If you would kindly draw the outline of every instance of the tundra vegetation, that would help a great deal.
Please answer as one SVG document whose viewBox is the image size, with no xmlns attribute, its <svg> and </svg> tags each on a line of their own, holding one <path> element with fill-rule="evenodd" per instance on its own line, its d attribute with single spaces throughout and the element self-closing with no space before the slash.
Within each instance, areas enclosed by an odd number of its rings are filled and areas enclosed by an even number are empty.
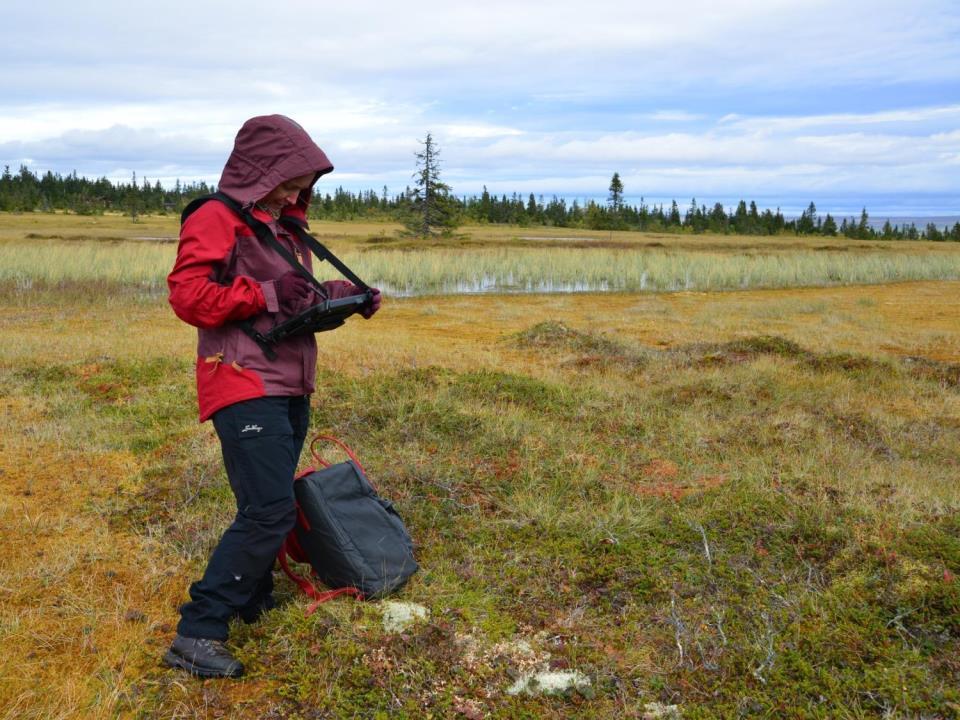
<svg viewBox="0 0 960 720">
<path fill-rule="evenodd" d="M 306 617 L 307 600 L 278 575 L 279 607 L 255 625 L 237 625 L 229 642 L 250 671 L 241 681 L 196 681 L 159 664 L 187 589 L 234 511 L 212 431 L 196 422 L 193 382 L 194 333 L 167 308 L 162 278 L 174 254 L 172 217 L 0 215 L 0 692 L 2 718 L 300 718 L 783 717 L 788 718 L 955 717 L 960 711 L 960 292 L 956 244 L 732 235 L 685 236 L 467 226 L 456 236 L 416 245 L 379 225 L 315 223 L 313 229 L 368 280 L 395 288 L 378 316 L 322 336 L 312 428 L 336 434 L 355 447 L 382 493 L 394 500 L 416 539 L 421 570 L 397 598 L 426 608 L 400 632 L 388 630 L 379 604 L 337 599 Z M 590 293 L 441 294 L 447 282 L 471 279 L 476 266 L 518 289 L 539 276 L 560 284 L 587 277 Z"/>
</svg>

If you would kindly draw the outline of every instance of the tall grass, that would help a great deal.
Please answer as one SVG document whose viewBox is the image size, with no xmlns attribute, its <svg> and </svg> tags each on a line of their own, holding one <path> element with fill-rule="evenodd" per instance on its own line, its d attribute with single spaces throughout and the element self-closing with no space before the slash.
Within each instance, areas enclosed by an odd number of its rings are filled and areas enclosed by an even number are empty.
<svg viewBox="0 0 960 720">
<path fill-rule="evenodd" d="M 393 295 L 417 295 L 443 293 L 620 291 L 629 292 L 699 291 L 879 283 L 913 280 L 960 279 L 960 253 L 795 251 L 772 254 L 701 252 L 653 249 L 617 250 L 602 248 L 496 248 L 474 249 L 439 248 L 403 252 L 386 250 L 344 252 L 343 259 L 362 277 Z M 12 242 L 0 244 L 0 281 L 15 281 L 20 288 L 30 288 L 34 282 L 95 281 L 161 286 L 175 259 L 174 245 L 139 242 L 45 242 L 35 243 Z M 320 276 L 333 274 L 322 266 L 317 270 Z"/>
<path fill-rule="evenodd" d="M 0 281 L 15 281 L 20 287 L 29 288 L 34 282 L 91 281 L 153 285 L 162 283 L 173 264 L 176 252 L 176 245 L 145 242 L 121 242 L 79 241 L 73 242 L 33 241 L 29 243 L 11 242 L 0 244 Z"/>
<path fill-rule="evenodd" d="M 637 292 L 692 290 L 700 291 L 847 284 L 867 284 L 909 280 L 960 279 L 960 254 L 911 254 L 822 252 L 804 251 L 772 255 L 756 255 L 650 250 L 565 249 L 494 249 L 470 251 L 430 250 L 404 253 L 390 252 L 366 253 L 346 258 L 362 276 L 370 278 L 398 294 L 416 295 L 430 293 L 500 291 L 539 292 L 607 290 Z"/>
</svg>

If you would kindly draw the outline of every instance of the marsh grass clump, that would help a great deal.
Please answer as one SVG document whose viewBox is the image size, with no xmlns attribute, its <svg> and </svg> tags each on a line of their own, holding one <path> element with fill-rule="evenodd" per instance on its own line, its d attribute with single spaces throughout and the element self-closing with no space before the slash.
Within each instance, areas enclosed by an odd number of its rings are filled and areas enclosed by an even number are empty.
<svg viewBox="0 0 960 720">
<path fill-rule="evenodd" d="M 374 245 L 374 246 L 387 244 L 398 241 L 400 238 L 397 236 L 390 236 L 383 232 L 377 234 L 368 236 L 363 242 L 368 245 Z"/>
<path fill-rule="evenodd" d="M 479 371 L 460 375 L 454 385 L 459 396 L 465 399 L 474 398 L 482 402 L 498 404 L 507 403 L 550 414 L 568 413 L 578 401 L 575 393 L 571 393 L 568 388 L 558 384 L 550 383 L 523 375 L 491 371 Z"/>
<path fill-rule="evenodd" d="M 953 363 L 943 362 L 921 357 L 907 357 L 904 361 L 911 374 L 916 377 L 932 380 L 941 384 L 946 387 L 954 389 L 960 387 L 960 363 Z"/>
<path fill-rule="evenodd" d="M 519 333 L 515 336 L 517 344 L 521 347 L 527 347 L 572 350 L 580 352 L 596 353 L 612 355 L 622 353 L 624 347 L 619 343 L 595 333 L 580 331 L 570 327 L 561 322 L 553 321 L 546 321 L 533 326 Z"/>
<path fill-rule="evenodd" d="M 869 452 L 888 459 L 896 459 L 899 455 L 893 446 L 893 439 L 890 432 L 879 423 L 863 413 L 851 413 L 847 414 L 839 413 L 830 416 L 824 419 L 831 424 L 834 431 L 847 437 L 850 441 L 858 444 Z"/>
<path fill-rule="evenodd" d="M 738 352 L 775 355 L 783 357 L 798 357 L 804 354 L 804 350 L 796 343 L 781 337 L 765 335 L 732 341 L 723 346 L 723 349 L 733 352 Z"/>
<path fill-rule="evenodd" d="M 566 362 L 578 368 L 599 367 L 636 371 L 645 367 L 648 361 L 647 353 L 630 347 L 626 344 L 598 333 L 578 330 L 556 321 L 544 321 L 511 336 L 510 340 L 520 348 L 532 349 L 544 354 L 555 354 L 574 355 L 572 359 L 568 358 Z"/>
<path fill-rule="evenodd" d="M 706 366 L 744 362 L 759 356 L 768 356 L 797 361 L 818 372 L 840 371 L 853 372 L 893 372 L 892 364 L 887 360 L 881 360 L 851 353 L 815 353 L 805 349 L 800 344 L 786 338 L 773 335 L 760 335 L 751 337 L 740 338 L 725 343 L 699 344 L 678 348 L 671 351 L 674 356 L 692 364 Z"/>
<path fill-rule="evenodd" d="M 768 335 L 741 338 L 721 344 L 700 343 L 672 349 L 668 352 L 680 362 L 702 366 L 721 365 L 745 362 L 759 356 L 772 356 L 791 359 L 804 357 L 807 353 L 799 344 L 783 337 Z"/>
<path fill-rule="evenodd" d="M 960 382 L 960 365 L 939 362 L 926 359 L 907 358 L 898 362 L 845 352 L 815 353 L 788 339 L 777 336 L 756 336 L 743 338 L 720 344 L 696 344 L 671 350 L 670 354 L 680 362 L 705 367 L 713 365 L 724 365 L 747 362 L 759 356 L 769 356 L 797 362 L 815 372 L 838 372 L 854 375 L 868 376 L 872 375 L 889 376 L 903 373 L 953 386 Z"/>
</svg>

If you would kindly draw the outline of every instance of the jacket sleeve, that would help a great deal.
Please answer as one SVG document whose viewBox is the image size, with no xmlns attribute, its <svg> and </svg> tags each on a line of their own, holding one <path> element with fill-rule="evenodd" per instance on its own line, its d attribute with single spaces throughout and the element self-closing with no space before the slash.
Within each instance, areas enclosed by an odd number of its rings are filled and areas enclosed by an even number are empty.
<svg viewBox="0 0 960 720">
<path fill-rule="evenodd" d="M 219 203 L 211 202 L 202 206 L 188 218 L 181 231 L 176 261 L 168 277 L 169 301 L 176 315 L 189 324 L 202 328 L 214 328 L 231 321 L 246 319 L 268 309 L 268 299 L 277 300 L 265 296 L 274 294 L 273 283 L 263 283 L 271 287 L 262 287 L 259 282 L 248 276 L 236 276 L 228 285 L 216 282 L 217 271 L 224 267 L 236 241 L 236 224 L 230 215 L 216 207 Z"/>
</svg>

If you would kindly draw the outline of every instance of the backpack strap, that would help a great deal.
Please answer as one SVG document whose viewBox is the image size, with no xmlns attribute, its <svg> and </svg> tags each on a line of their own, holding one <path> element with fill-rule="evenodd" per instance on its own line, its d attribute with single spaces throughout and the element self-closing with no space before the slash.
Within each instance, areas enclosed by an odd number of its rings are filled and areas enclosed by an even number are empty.
<svg viewBox="0 0 960 720">
<path fill-rule="evenodd" d="M 219 201 L 232 210 L 255 234 L 257 238 L 277 252 L 299 274 L 306 279 L 326 298 L 326 292 L 321 283 L 277 239 L 268 225 L 254 217 L 250 211 L 228 195 L 218 191 L 209 195 L 195 199 L 185 207 L 181 214 L 181 226 L 200 206 L 211 200 Z M 370 291 L 369 286 L 365 283 L 344 263 L 312 236 L 307 233 L 303 222 L 291 217 L 281 217 L 279 221 L 287 230 L 293 232 L 321 261 L 326 260 L 354 284 L 364 291 Z M 259 346 L 268 360 L 273 361 L 278 357 L 269 340 L 253 326 L 249 320 L 242 320 L 237 323 L 241 330 Z"/>
<path fill-rule="evenodd" d="M 306 610 L 305 616 L 310 616 L 323 603 L 342 595 L 350 595 L 359 600 L 365 599 L 363 593 L 355 587 L 344 587 L 326 591 L 321 591 L 308 579 L 294 572 L 290 567 L 287 559 L 288 555 L 294 559 L 302 555 L 302 551 L 292 550 L 296 542 L 295 531 L 291 531 L 285 540 L 278 554 L 278 561 L 283 571 L 306 595 L 315 601 Z"/>
<path fill-rule="evenodd" d="M 295 234 L 301 241 L 305 243 L 320 260 L 326 260 L 355 285 L 365 292 L 370 290 L 369 286 L 361 279 L 345 264 L 328 249 L 307 232 L 302 222 L 294 218 L 281 216 L 279 223 Z"/>
<path fill-rule="evenodd" d="M 323 291 L 322 285 L 294 256 L 290 251 L 279 242 L 268 225 L 254 217 L 250 210 L 242 206 L 232 198 L 218 191 L 209 197 L 223 203 L 242 219 L 247 226 L 253 231 L 259 240 L 273 249 L 297 272 L 318 289 Z"/>
<path fill-rule="evenodd" d="M 355 464 L 362 474 L 366 477 L 366 473 L 360 462 L 353 450 L 342 441 L 333 436 L 318 434 L 313 439 L 310 444 L 310 452 L 314 459 L 324 467 L 330 467 L 331 463 L 319 455 L 315 446 L 320 442 L 324 441 L 333 443 L 340 447 Z"/>
<path fill-rule="evenodd" d="M 208 201 L 214 198 L 217 193 L 204 196 L 195 199 L 188 204 L 181 212 L 181 228 L 186 221 L 197 209 Z"/>
<path fill-rule="evenodd" d="M 219 192 L 193 199 L 181 212 L 181 227 L 193 213 L 197 211 L 200 207 L 209 201 L 216 200 L 226 205 L 247 223 L 247 219 L 243 217 L 242 208 L 231 197 Z M 253 325 L 248 319 L 236 323 L 239 328 L 258 345 L 268 360 L 273 361 L 277 358 L 276 353 L 267 339 Z M 272 235 L 267 227 L 268 234 Z"/>
<path fill-rule="evenodd" d="M 200 206 L 211 200 L 216 200 L 227 206 L 251 228 L 259 239 L 277 252 L 299 273 L 317 287 L 322 289 L 321 284 L 277 239 L 267 224 L 254 217 L 251 212 L 231 197 L 219 191 L 194 200 L 185 207 L 181 214 L 181 227 Z M 297 236 L 322 261 L 326 260 L 353 283 L 365 291 L 370 287 L 327 248 L 306 232 L 305 223 L 297 218 L 281 217 L 278 221 L 283 227 Z"/>
</svg>

